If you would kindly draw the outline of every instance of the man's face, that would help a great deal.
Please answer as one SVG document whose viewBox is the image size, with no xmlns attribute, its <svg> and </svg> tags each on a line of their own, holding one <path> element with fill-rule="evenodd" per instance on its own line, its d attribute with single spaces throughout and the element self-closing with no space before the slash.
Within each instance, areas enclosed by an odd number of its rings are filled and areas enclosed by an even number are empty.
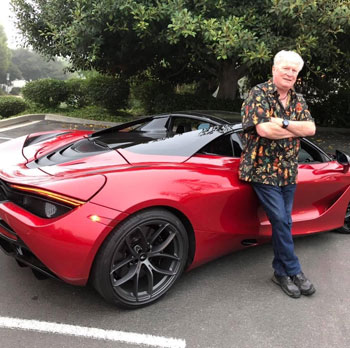
<svg viewBox="0 0 350 348">
<path fill-rule="evenodd" d="M 276 86 L 278 89 L 287 90 L 293 87 L 296 81 L 299 72 L 299 68 L 298 64 L 291 62 L 285 61 L 281 61 L 278 65 L 274 65 L 272 68 L 273 76 L 273 81 Z"/>
</svg>

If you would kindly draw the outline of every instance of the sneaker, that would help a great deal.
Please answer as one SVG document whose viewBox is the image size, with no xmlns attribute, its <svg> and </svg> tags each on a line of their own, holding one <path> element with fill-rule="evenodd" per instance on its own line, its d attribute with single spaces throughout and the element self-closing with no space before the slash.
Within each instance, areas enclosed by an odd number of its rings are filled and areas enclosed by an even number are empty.
<svg viewBox="0 0 350 348">
<path fill-rule="evenodd" d="M 314 294 L 316 290 L 310 280 L 306 278 L 307 277 L 301 272 L 296 275 L 292 276 L 292 279 L 295 285 L 299 288 L 302 295 L 304 295 L 308 296 Z"/>
<path fill-rule="evenodd" d="M 274 274 L 273 278 L 272 276 L 272 281 L 281 287 L 282 290 L 289 296 L 293 298 L 298 298 L 301 296 L 301 292 L 298 287 L 299 286 L 296 286 L 291 277 L 287 276 L 280 276 L 276 274 Z"/>
</svg>

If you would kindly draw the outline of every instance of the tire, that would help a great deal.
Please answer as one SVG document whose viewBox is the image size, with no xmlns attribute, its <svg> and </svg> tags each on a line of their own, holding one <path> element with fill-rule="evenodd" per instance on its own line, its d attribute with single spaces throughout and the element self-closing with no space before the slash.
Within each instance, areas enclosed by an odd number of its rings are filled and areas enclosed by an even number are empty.
<svg viewBox="0 0 350 348">
<path fill-rule="evenodd" d="M 350 202 L 347 208 L 344 220 L 344 225 L 338 229 L 336 231 L 340 233 L 346 234 L 350 234 Z"/>
<path fill-rule="evenodd" d="M 150 209 L 135 214 L 115 228 L 103 243 L 95 260 L 92 272 L 92 283 L 96 290 L 109 302 L 125 308 L 139 308 L 151 304 L 167 293 L 182 273 L 186 264 L 188 252 L 188 236 L 185 228 L 179 219 L 168 211 L 160 209 Z"/>
</svg>

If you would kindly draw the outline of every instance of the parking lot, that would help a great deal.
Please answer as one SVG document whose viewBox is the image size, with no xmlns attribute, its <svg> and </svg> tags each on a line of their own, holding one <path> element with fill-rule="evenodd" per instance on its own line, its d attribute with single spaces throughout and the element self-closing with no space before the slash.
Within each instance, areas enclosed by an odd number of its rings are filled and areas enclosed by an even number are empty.
<svg viewBox="0 0 350 348">
<path fill-rule="evenodd" d="M 147 347 L 231 348 L 270 347 L 292 348 L 329 347 L 346 348 L 350 342 L 350 302 L 348 292 L 350 288 L 350 236 L 329 232 L 300 238 L 295 241 L 296 252 L 300 259 L 305 272 L 313 281 L 317 290 L 315 296 L 296 299 L 288 298 L 270 279 L 272 275 L 271 261 L 272 249 L 270 244 L 244 250 L 222 258 L 184 274 L 170 292 L 154 305 L 137 310 L 124 310 L 108 305 L 91 287 L 75 287 L 50 279 L 42 281 L 37 280 L 28 268 L 20 268 L 13 259 L 0 252 L 0 348 L 49 347 L 53 348 L 74 347 L 116 347 L 120 348 Z M 34 131 L 56 129 L 100 129 L 99 125 L 43 120 L 8 126 L 0 128 L 0 143 Z M 56 327 L 52 323 L 63 324 Z"/>
</svg>

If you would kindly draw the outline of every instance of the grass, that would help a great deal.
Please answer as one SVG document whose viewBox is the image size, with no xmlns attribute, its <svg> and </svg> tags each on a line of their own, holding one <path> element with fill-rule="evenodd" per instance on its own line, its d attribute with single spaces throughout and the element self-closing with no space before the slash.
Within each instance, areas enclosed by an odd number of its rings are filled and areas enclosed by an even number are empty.
<svg viewBox="0 0 350 348">
<path fill-rule="evenodd" d="M 56 114 L 64 116 L 79 118 L 90 120 L 94 120 L 114 122 L 125 122 L 133 119 L 140 114 L 132 110 L 119 110 L 113 115 L 103 108 L 98 106 L 87 106 L 79 109 L 65 106 L 65 105 L 55 108 L 45 108 L 34 105 L 30 105 L 26 110 L 15 116 L 30 114 Z"/>
<path fill-rule="evenodd" d="M 51 108 L 47 108 L 27 102 L 28 106 L 26 110 L 16 116 L 32 114 L 55 114 L 65 116 L 90 120 L 113 122 L 126 122 L 134 119 L 138 117 L 147 115 L 138 103 L 130 103 L 129 109 L 117 110 L 113 115 L 106 109 L 99 106 L 87 106 L 80 108 L 75 108 L 62 103 L 59 107 Z M 229 120 L 229 121 L 234 122 L 240 121 L 241 118 L 240 113 L 236 112 L 218 111 L 210 110 L 210 114 L 217 117 Z M 196 110 L 201 112 L 206 113 L 206 110 Z M 181 110 L 180 106 L 178 110 Z"/>
</svg>

